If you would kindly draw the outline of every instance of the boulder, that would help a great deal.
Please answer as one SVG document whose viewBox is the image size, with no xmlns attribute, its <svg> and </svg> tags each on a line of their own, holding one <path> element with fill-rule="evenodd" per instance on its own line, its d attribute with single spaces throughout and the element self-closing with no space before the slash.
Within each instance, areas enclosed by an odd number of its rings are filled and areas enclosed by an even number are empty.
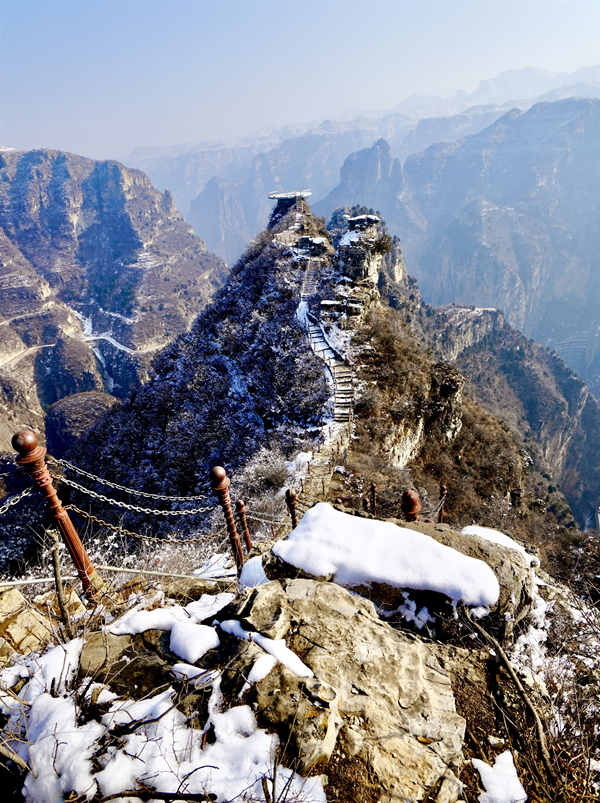
<svg viewBox="0 0 600 803">
<path fill-rule="evenodd" d="M 100 673 L 107 674 L 109 670 L 115 663 L 132 644 L 133 637 L 129 635 L 114 635 L 106 630 L 92 632 L 86 637 L 80 658 L 80 675 L 85 676 L 97 677 Z"/>
<path fill-rule="evenodd" d="M 54 622 L 62 622 L 62 617 L 56 591 L 49 591 L 36 596 L 33 600 L 33 604 L 44 614 L 50 618 Z M 65 605 L 70 616 L 79 616 L 86 613 L 86 609 L 81 600 L 73 588 L 69 586 L 64 587 Z"/>
<path fill-rule="evenodd" d="M 244 625 L 272 638 L 285 638 L 286 643 L 314 673 L 314 678 L 300 678 L 279 663 L 246 694 L 254 702 L 257 716 L 263 726 L 277 730 L 290 756 L 294 756 L 300 773 L 322 769 L 326 774 L 335 770 L 336 784 L 344 783 L 342 776 L 352 774 L 354 800 L 422 800 L 431 788 L 441 783 L 447 803 L 457 800 L 460 784 L 452 784 L 461 765 L 465 721 L 456 711 L 450 678 L 430 645 L 408 634 L 398 632 L 379 619 L 372 604 L 335 584 L 305 579 L 285 579 L 268 583 L 247 592 L 238 609 L 238 616 Z M 236 697 L 254 659 L 247 654 L 247 642 L 239 642 L 237 655 L 224 672 L 223 689 Z"/>
<path fill-rule="evenodd" d="M 423 534 L 467 557 L 477 559 L 489 566 L 498 582 L 499 590 L 498 601 L 491 609 L 491 615 L 486 621 L 486 625 L 500 641 L 509 644 L 514 640 L 515 627 L 529 615 L 534 597 L 535 585 L 534 575 L 525 558 L 517 551 L 472 535 L 465 535 L 444 525 L 425 522 L 404 522 L 394 518 L 385 520 L 401 528 L 406 528 Z M 379 607 L 390 614 L 406 606 L 408 593 L 408 604 L 429 615 L 424 616 L 429 634 L 443 639 L 452 637 L 452 620 L 456 619 L 451 600 L 445 594 L 427 588 L 405 587 L 384 582 L 373 582 L 367 585 L 356 582 L 347 586 L 353 591 L 371 600 Z M 266 575 L 271 579 L 311 577 L 307 572 L 292 565 L 270 551 L 262 557 Z M 344 538 L 339 538 L 339 555 L 347 548 Z M 312 578 L 322 580 L 334 580 L 335 574 Z M 391 529 L 398 539 L 402 539 L 402 532 Z M 423 624 L 415 624 L 414 629 L 418 633 Z M 398 540 L 393 543 L 397 553 Z"/>
<path fill-rule="evenodd" d="M 450 528 L 446 525 L 439 525 L 422 522 L 413 522 L 409 526 L 432 537 L 439 542 L 471 557 L 482 560 L 492 568 L 499 582 L 500 594 L 496 610 L 498 615 L 497 620 L 503 623 L 504 632 L 499 634 L 500 639 L 506 642 L 512 642 L 515 626 L 529 615 L 534 597 L 534 576 L 525 558 L 517 551 L 486 540 L 478 536 L 463 534 Z"/>
<path fill-rule="evenodd" d="M 23 654 L 43 649 L 54 637 L 54 629 L 50 620 L 29 604 L 23 595 L 15 587 L 0 593 L 0 665 L 6 663 L 15 652 Z"/>
</svg>

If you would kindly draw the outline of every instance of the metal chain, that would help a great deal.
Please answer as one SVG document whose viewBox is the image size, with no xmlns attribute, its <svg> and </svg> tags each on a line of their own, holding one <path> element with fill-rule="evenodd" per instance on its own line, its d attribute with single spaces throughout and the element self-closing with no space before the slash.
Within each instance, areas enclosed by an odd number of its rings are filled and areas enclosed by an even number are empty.
<svg viewBox="0 0 600 803">
<path fill-rule="evenodd" d="M 185 510 L 178 510 L 170 511 L 146 508 L 116 500 L 91 490 L 68 478 L 62 477 L 56 477 L 56 479 L 95 499 L 132 511 L 143 513 L 150 515 L 173 517 L 194 515 L 206 512 L 212 510 L 214 506 L 210 506 Z"/>
<path fill-rule="evenodd" d="M 80 474 L 99 483 L 123 492 L 148 498 L 170 501 L 179 501 L 181 502 L 207 499 L 210 495 L 206 494 L 193 496 L 171 496 L 151 493 L 138 490 L 127 487 L 100 477 L 80 468 L 69 462 L 63 459 L 58 459 L 48 455 L 47 459 L 55 464 Z"/>
<path fill-rule="evenodd" d="M 27 487 L 21 493 L 14 496 L 8 499 L 0 508 L 0 515 L 4 514 L 9 510 L 11 506 L 18 504 L 22 499 L 34 492 L 35 488 Z"/>
<path fill-rule="evenodd" d="M 435 508 L 430 509 L 429 511 L 424 512 L 423 511 L 421 515 L 429 516 L 430 517 L 438 514 L 444 505 L 446 500 L 447 495 L 443 495 L 438 504 Z"/>
<path fill-rule="evenodd" d="M 279 519 L 264 518 L 264 517 L 254 515 L 251 513 L 247 513 L 246 516 L 248 519 L 271 525 L 278 526 L 287 522 L 289 519 L 285 516 Z"/>
<path fill-rule="evenodd" d="M 207 541 L 207 536 L 182 539 L 176 539 L 168 537 L 159 537 L 140 534 L 115 524 L 107 522 L 90 513 L 81 509 L 73 504 L 65 505 L 65 510 L 71 510 L 91 521 L 99 525 L 114 531 L 137 539 L 149 541 L 162 544 L 167 543 L 173 543 L 179 545 L 190 543 L 203 543 Z"/>
</svg>

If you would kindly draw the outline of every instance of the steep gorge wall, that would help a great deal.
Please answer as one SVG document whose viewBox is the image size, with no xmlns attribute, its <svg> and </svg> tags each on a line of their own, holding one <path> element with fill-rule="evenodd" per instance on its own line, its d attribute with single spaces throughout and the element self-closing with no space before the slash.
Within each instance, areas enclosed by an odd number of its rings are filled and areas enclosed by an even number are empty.
<svg viewBox="0 0 600 803">
<path fill-rule="evenodd" d="M 53 150 L 0 153 L 0 448 L 8 448 L 8 436 L 18 426 L 32 424 L 39 428 L 48 405 L 67 394 L 101 389 L 122 397 L 146 378 L 151 356 L 177 334 L 185 330 L 225 276 L 224 264 L 206 251 L 204 243 L 196 237 L 175 208 L 169 193 L 158 193 L 144 174 L 114 162 L 98 162 Z"/>
<path fill-rule="evenodd" d="M 328 214 L 339 205 L 360 202 L 380 209 L 393 233 L 400 237 L 411 270 L 417 276 L 425 296 L 431 303 L 487 306 L 503 310 L 511 324 L 546 346 L 556 349 L 587 382 L 597 396 L 600 392 L 600 339 L 598 335 L 600 290 L 595 262 L 600 245 L 596 223 L 600 206 L 598 133 L 600 129 L 600 101 L 572 98 L 552 103 L 539 103 L 524 113 L 514 108 L 483 131 L 454 142 L 436 144 L 400 163 L 385 140 L 348 157 L 341 171 L 339 185 L 315 207 L 320 214 Z"/>
</svg>

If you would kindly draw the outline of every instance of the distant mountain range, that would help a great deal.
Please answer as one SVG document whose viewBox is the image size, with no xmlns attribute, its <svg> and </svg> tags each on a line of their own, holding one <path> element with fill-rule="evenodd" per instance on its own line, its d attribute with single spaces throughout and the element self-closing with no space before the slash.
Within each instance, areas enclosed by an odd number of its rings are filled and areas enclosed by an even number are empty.
<svg viewBox="0 0 600 803">
<path fill-rule="evenodd" d="M 600 210 L 600 100 L 571 100 L 538 104 L 526 112 L 511 111 L 479 133 L 450 144 L 435 145 L 401 163 L 384 140 L 349 156 L 342 169 L 340 184 L 315 208 L 321 215 L 358 200 L 383 212 L 393 232 L 400 236 L 410 269 L 419 277 L 425 296 L 435 303 L 476 304 L 503 308 L 512 323 L 540 342 L 556 349 L 574 370 L 586 379 L 596 394 L 600 394 L 600 282 L 598 270 L 600 235 L 597 223 Z"/>
<path fill-rule="evenodd" d="M 479 132 L 515 106 L 525 110 L 539 100 L 553 101 L 569 97 L 600 97 L 600 67 L 588 67 L 569 73 L 557 73 L 531 68 L 509 71 L 483 82 L 472 92 L 459 91 L 450 97 L 412 96 L 402 101 L 390 112 L 341 121 L 326 121 L 305 126 L 288 127 L 220 144 L 209 143 L 161 148 L 138 148 L 129 156 L 128 163 L 145 171 L 158 188 L 171 190 L 177 205 L 210 248 L 231 263 L 240 255 L 248 239 L 263 229 L 267 222 L 269 206 L 264 196 L 266 190 L 311 186 L 314 201 L 320 200 L 336 185 L 340 168 L 348 155 L 383 138 L 389 143 L 394 156 L 402 160 L 438 142 L 449 142 Z"/>
</svg>

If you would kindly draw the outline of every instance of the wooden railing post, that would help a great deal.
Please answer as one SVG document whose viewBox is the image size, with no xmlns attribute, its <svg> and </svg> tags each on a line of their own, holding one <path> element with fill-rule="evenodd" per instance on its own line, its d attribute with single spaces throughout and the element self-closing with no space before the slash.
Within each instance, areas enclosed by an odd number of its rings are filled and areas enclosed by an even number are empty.
<svg viewBox="0 0 600 803">
<path fill-rule="evenodd" d="M 240 572 L 244 562 L 242 548 L 236 528 L 229 493 L 230 480 L 227 476 L 225 469 L 220 466 L 215 466 L 210 471 L 210 478 L 211 486 L 218 498 L 224 514 L 232 550 L 238 572 Z"/>
<path fill-rule="evenodd" d="M 26 469 L 47 500 L 53 517 L 63 537 L 81 580 L 85 593 L 105 590 L 105 584 L 94 568 L 87 553 L 69 516 L 62 504 L 53 485 L 51 476 L 45 462 L 46 448 L 39 445 L 37 434 L 30 430 L 24 430 L 14 435 L 12 439 L 13 448 L 19 455 L 16 461 L 18 465 Z"/>
<path fill-rule="evenodd" d="M 236 501 L 236 509 L 245 543 L 247 553 L 251 552 L 252 546 L 251 539 L 247 523 L 246 508 L 244 501 L 240 499 Z"/>
<path fill-rule="evenodd" d="M 286 489 L 285 499 L 286 503 L 291 519 L 292 523 L 292 528 L 296 528 L 298 524 L 296 504 L 297 502 L 297 496 L 296 492 L 292 489 Z"/>
<path fill-rule="evenodd" d="M 418 493 L 414 490 L 404 490 L 401 501 L 401 509 L 406 521 L 417 521 L 419 513 L 422 507 Z"/>
<path fill-rule="evenodd" d="M 437 520 L 438 523 L 442 523 L 444 519 L 444 511 L 448 490 L 447 486 L 441 482 L 440 487 L 440 500 Z"/>
<path fill-rule="evenodd" d="M 376 484 L 373 482 L 371 482 L 370 487 L 370 511 L 374 517 L 376 515 Z"/>
</svg>

